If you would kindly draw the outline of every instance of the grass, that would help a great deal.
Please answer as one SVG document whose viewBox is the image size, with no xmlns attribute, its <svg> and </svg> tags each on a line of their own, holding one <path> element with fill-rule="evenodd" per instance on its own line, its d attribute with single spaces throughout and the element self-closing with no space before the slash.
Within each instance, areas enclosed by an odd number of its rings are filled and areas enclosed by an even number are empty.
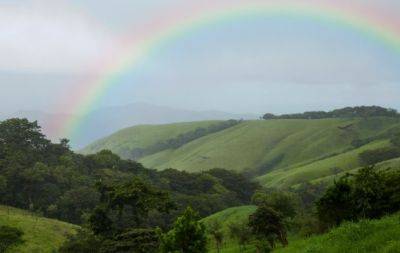
<svg viewBox="0 0 400 253">
<path fill-rule="evenodd" d="M 138 148 L 144 148 L 165 140 L 176 137 L 180 134 L 195 130 L 196 128 L 209 126 L 220 121 L 199 121 L 197 122 L 193 122 L 157 125 L 140 125 L 124 129 L 108 137 L 101 139 L 86 147 L 80 152 L 86 154 L 95 153 L 104 149 L 110 150 L 120 155 L 124 158 L 129 159 L 129 151 Z"/>
<path fill-rule="evenodd" d="M 317 179 L 313 180 L 311 180 L 311 183 L 320 183 L 320 182 L 324 183 L 328 183 L 328 184 L 332 182 L 337 178 L 341 177 L 342 176 L 346 173 L 354 173 L 362 167 L 358 167 L 354 169 L 353 169 L 340 173 L 336 175 L 330 175 L 325 177 L 321 177 Z M 400 158 L 394 158 L 377 164 L 374 166 L 378 169 L 399 169 L 400 167 Z"/>
<path fill-rule="evenodd" d="M 266 186 L 285 187 L 295 185 L 301 182 L 317 180 L 335 175 L 342 171 L 350 171 L 360 166 L 357 155 L 365 149 L 388 145 L 385 135 L 389 130 L 400 126 L 400 119 L 375 117 L 375 118 L 303 120 L 262 120 L 244 121 L 237 125 L 224 130 L 204 136 L 188 143 L 176 149 L 169 149 L 144 157 L 138 160 L 147 167 L 158 169 L 172 168 L 194 172 L 210 169 L 218 167 L 239 171 L 258 171 L 260 176 L 257 180 Z M 90 153 L 105 149 L 109 149 L 129 159 L 129 151 L 135 148 L 145 148 L 161 140 L 168 139 L 189 131 L 215 123 L 217 121 L 205 121 L 203 122 L 181 123 L 164 125 L 138 126 L 126 129 L 93 144 L 84 150 L 85 153 Z M 374 141 L 360 148 L 355 148 L 351 145 L 353 140 L 370 138 Z M 345 130 L 339 128 L 348 125 L 353 125 Z"/>
<path fill-rule="evenodd" d="M 360 253 L 400 253 L 400 214 L 386 217 L 379 220 L 364 220 L 357 223 L 346 223 L 337 228 L 336 228 L 325 234 L 311 237 L 306 239 L 301 239 L 290 242 L 288 247 L 275 250 L 276 253 Z"/>
<path fill-rule="evenodd" d="M 302 182 L 312 181 L 318 179 L 330 176 L 335 176 L 340 170 L 341 174 L 351 171 L 360 167 L 361 165 L 358 156 L 360 153 L 366 150 L 379 148 L 389 145 L 389 143 L 386 139 L 382 141 L 377 141 L 349 151 L 302 166 L 287 169 L 279 169 L 258 178 L 260 183 L 268 187 L 289 187 Z"/>
<path fill-rule="evenodd" d="M 14 208 L 5 206 L 0 206 L 0 225 L 5 225 L 15 227 L 21 229 L 24 233 L 23 240 L 26 242 L 16 247 L 12 248 L 9 252 L 22 253 L 38 253 L 57 252 L 58 249 L 65 240 L 68 235 L 74 233 L 78 227 L 74 225 L 51 219 L 39 217 L 29 212 Z"/>
<path fill-rule="evenodd" d="M 275 253 L 400 253 L 400 213 L 394 215 L 388 216 L 378 220 L 363 220 L 357 223 L 347 222 L 325 234 L 312 236 L 307 238 L 303 238 L 293 237 L 289 238 L 289 246 L 285 248 L 278 248 L 273 251 Z M 228 224 L 236 222 L 246 221 L 249 215 L 256 210 L 256 206 L 242 206 L 227 209 L 207 217 L 202 220 L 206 226 L 210 225 L 212 222 L 217 221 L 221 222 L 225 240 L 220 253 L 239 253 L 239 248 L 237 243 L 228 237 Z M 214 241 L 210 237 L 210 252 L 215 253 L 216 251 Z M 245 252 L 255 252 L 254 245 L 247 245 Z"/>
</svg>

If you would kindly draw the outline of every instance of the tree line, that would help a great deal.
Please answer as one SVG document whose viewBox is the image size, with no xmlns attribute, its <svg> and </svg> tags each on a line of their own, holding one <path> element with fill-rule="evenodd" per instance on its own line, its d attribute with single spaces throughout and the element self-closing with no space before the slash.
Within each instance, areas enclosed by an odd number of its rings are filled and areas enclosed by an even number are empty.
<svg viewBox="0 0 400 253">
<path fill-rule="evenodd" d="M 395 109 L 379 107 L 380 106 L 358 106 L 354 107 L 347 107 L 326 112 L 327 111 L 312 111 L 301 113 L 276 115 L 271 113 L 267 113 L 262 116 L 263 120 L 282 119 L 315 119 L 338 118 L 353 118 L 360 117 L 364 118 L 371 117 L 381 117 L 379 116 L 388 117 L 399 117 L 399 113 Z"/>
<path fill-rule="evenodd" d="M 240 174 L 222 169 L 215 169 L 198 173 L 189 173 L 171 169 L 161 171 L 151 170 L 132 160 L 124 160 L 109 151 L 105 150 L 93 155 L 83 155 L 74 153 L 69 147 L 67 140 L 62 140 L 58 143 L 52 143 L 42 134 L 37 122 L 30 122 L 25 119 L 11 119 L 0 122 L 0 203 L 28 210 L 51 218 L 55 218 L 75 224 L 83 224 L 87 215 L 101 202 L 101 195 L 95 186 L 100 182 L 108 187 L 117 182 L 126 182 L 138 178 L 156 187 L 169 192 L 173 201 L 177 203 L 177 209 L 168 215 L 152 214 L 159 225 L 166 226 L 188 205 L 193 206 L 203 217 L 228 207 L 249 203 L 253 192 L 259 187 L 256 183 L 252 182 Z"/>
</svg>

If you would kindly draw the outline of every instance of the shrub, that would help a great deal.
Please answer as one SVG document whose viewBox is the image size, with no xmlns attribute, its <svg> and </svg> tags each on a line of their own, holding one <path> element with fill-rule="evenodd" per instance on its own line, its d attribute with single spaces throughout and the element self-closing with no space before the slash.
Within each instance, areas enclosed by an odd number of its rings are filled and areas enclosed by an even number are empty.
<svg viewBox="0 0 400 253">
<path fill-rule="evenodd" d="M 24 233 L 19 229 L 13 227 L 5 226 L 0 226 L 0 252 L 4 252 L 11 247 L 17 245 L 21 244 L 24 242 L 22 238 L 22 237 Z"/>
</svg>

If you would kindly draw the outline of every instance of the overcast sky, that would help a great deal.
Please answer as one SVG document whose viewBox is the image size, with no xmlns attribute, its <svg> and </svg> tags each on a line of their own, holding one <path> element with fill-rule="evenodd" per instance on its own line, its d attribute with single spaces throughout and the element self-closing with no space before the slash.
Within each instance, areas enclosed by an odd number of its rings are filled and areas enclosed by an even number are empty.
<svg viewBox="0 0 400 253">
<path fill-rule="evenodd" d="M 164 45 L 138 69 L 121 76 L 119 84 L 111 88 L 98 106 L 121 105 L 136 102 L 144 102 L 196 110 L 221 110 L 231 112 L 250 112 L 257 113 L 269 111 L 279 113 L 331 108 L 349 105 L 376 104 L 400 109 L 400 55 L 377 41 L 371 40 L 350 29 L 332 26 L 304 18 L 298 19 L 280 17 L 270 18 L 257 17 L 204 27 Z M 112 0 L 42 0 L 38 1 L 20 0 L 1 0 L 0 8 L 0 116 L 20 110 L 40 110 L 52 112 L 64 107 L 59 105 L 65 103 L 66 92 L 72 93 L 90 77 L 97 74 L 95 66 L 121 46 L 121 38 L 128 35 L 133 38 L 136 32 L 146 30 L 146 25 L 169 12 L 185 12 L 184 0 Z M 357 4 L 368 5 L 377 11 L 395 18 L 400 11 L 399 1 L 366 1 L 356 0 Z"/>
</svg>

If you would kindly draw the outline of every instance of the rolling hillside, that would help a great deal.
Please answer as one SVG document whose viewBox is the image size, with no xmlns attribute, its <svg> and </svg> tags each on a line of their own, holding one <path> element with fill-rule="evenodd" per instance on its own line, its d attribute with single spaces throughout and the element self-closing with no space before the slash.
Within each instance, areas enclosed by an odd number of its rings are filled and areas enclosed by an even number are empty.
<svg viewBox="0 0 400 253">
<path fill-rule="evenodd" d="M 311 237 L 306 239 L 302 239 L 291 241 L 289 241 L 289 247 L 278 249 L 272 252 L 281 253 L 300 253 L 304 252 L 327 253 L 351 253 L 355 252 L 362 253 L 396 253 L 400 252 L 400 229 L 399 222 L 400 214 L 390 216 L 377 220 L 366 220 L 355 223 L 345 223 L 325 234 Z"/>
<path fill-rule="evenodd" d="M 304 252 L 327 253 L 348 253 L 357 252 L 361 253 L 378 252 L 396 253 L 400 252 L 400 230 L 399 223 L 400 213 L 377 220 L 364 220 L 357 223 L 345 223 L 325 234 L 321 235 L 317 235 L 307 238 L 289 237 L 289 246 L 286 248 L 278 248 L 272 252 L 283 253 L 300 253 Z M 221 223 L 225 241 L 223 248 L 221 249 L 221 253 L 239 252 L 238 244 L 230 239 L 227 227 L 229 223 L 235 223 L 247 220 L 249 215 L 256 210 L 256 206 L 241 206 L 227 209 L 207 217 L 202 220 L 207 227 L 213 222 L 218 221 Z M 254 248 L 251 244 L 246 247 L 246 252 L 255 252 Z M 212 252 L 216 252 L 215 247 L 211 240 L 210 248 Z"/>
<path fill-rule="evenodd" d="M 39 217 L 36 216 L 26 211 L 10 207 L 0 206 L 0 225 L 5 225 L 15 227 L 21 229 L 24 233 L 23 239 L 24 243 L 10 250 L 10 252 L 23 253 L 49 253 L 56 252 L 68 235 L 74 233 L 78 227 L 74 225 L 55 220 Z"/>
<path fill-rule="evenodd" d="M 190 171 L 197 171 L 220 167 L 248 173 L 258 177 L 259 181 L 266 186 L 276 186 L 280 187 L 289 186 L 305 181 L 316 180 L 359 167 L 358 154 L 365 150 L 389 145 L 388 134 L 395 129 L 400 129 L 400 120 L 396 118 L 376 117 L 366 118 L 344 119 L 337 118 L 312 120 L 295 119 L 260 120 L 244 121 L 228 128 L 199 137 L 177 148 L 169 148 L 144 156 L 139 159 L 145 166 L 158 169 L 173 168 Z M 129 128 L 96 142 L 84 149 L 82 153 L 93 153 L 103 149 L 109 149 L 125 158 L 133 158 L 128 155 L 138 148 L 144 148 L 158 142 L 167 140 L 197 129 L 219 123 L 222 121 L 205 121 L 203 122 L 181 123 L 164 125 L 138 126 Z M 362 145 L 354 145 L 355 140 Z"/>
</svg>

